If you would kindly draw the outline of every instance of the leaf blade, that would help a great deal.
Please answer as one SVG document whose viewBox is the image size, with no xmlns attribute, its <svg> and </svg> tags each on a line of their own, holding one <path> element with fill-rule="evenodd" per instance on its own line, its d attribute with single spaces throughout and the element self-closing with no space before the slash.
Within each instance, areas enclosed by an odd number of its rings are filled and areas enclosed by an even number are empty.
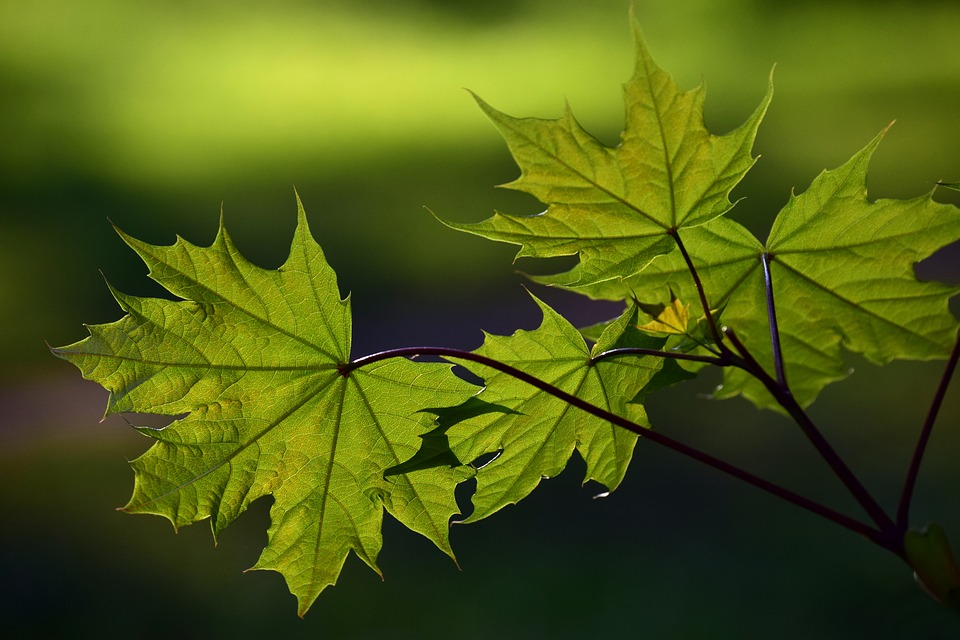
<svg viewBox="0 0 960 640">
<path fill-rule="evenodd" d="M 136 486 L 125 511 L 161 515 L 178 527 L 208 518 L 215 537 L 260 497 L 273 496 L 268 543 L 254 569 L 275 569 L 283 575 L 303 615 L 323 589 L 334 583 L 351 550 L 379 574 L 376 559 L 382 544 L 381 524 L 384 509 L 453 558 L 447 522 L 458 511 L 453 489 L 471 474 L 470 469 L 445 467 L 416 470 L 385 479 L 384 471 L 412 455 L 433 421 L 420 408 L 440 404 L 458 405 L 477 390 L 452 374 L 450 365 L 398 359 L 349 370 L 351 317 L 348 299 L 341 298 L 334 273 L 310 233 L 298 199 L 298 221 L 288 260 L 277 270 L 264 270 L 245 260 L 222 227 L 211 247 L 197 247 L 181 239 L 163 248 L 123 236 L 149 266 L 151 276 L 181 300 L 143 299 L 114 292 L 126 315 L 117 322 L 91 327 L 88 339 L 53 351 L 111 392 L 108 410 L 183 416 L 161 430 L 139 429 L 156 443 L 132 463 Z"/>
<path fill-rule="evenodd" d="M 632 78 L 624 85 L 627 124 L 618 148 L 607 148 L 584 130 L 574 118 L 568 106 L 558 120 L 509 117 L 478 99 L 480 106 L 498 128 L 521 169 L 521 177 L 505 186 L 530 193 L 549 206 L 544 213 L 533 216 L 515 216 L 498 213 L 482 222 L 466 224 L 440 220 L 449 227 L 491 239 L 521 245 L 516 257 L 549 257 L 579 254 L 576 284 L 588 285 L 641 272 L 654 257 L 670 252 L 675 246 L 669 234 L 678 229 L 696 226 L 722 215 L 733 207 L 728 195 L 755 162 L 751 149 L 756 132 L 772 96 L 772 82 L 759 106 L 743 125 L 723 136 L 712 135 L 703 124 L 704 89 L 681 91 L 668 74 L 655 64 L 635 23 L 636 65 Z"/>
<path fill-rule="evenodd" d="M 479 397 L 493 409 L 471 415 L 465 411 L 462 419 L 447 429 L 451 449 L 460 460 L 472 460 L 495 452 L 499 455 L 477 471 L 477 489 L 472 499 L 474 510 L 462 523 L 475 522 L 527 497 L 543 479 L 561 473 L 575 450 L 588 463 L 584 481 L 595 480 L 613 491 L 623 479 L 637 438 L 636 434 L 585 413 L 545 391 L 498 372 L 485 377 L 485 387 Z M 593 362 L 591 353 L 577 330 L 546 304 L 534 298 L 544 317 L 539 327 L 531 331 L 519 331 L 510 336 L 488 336 L 476 353 L 531 373 L 542 381 L 589 403 L 648 427 L 644 407 L 631 401 L 662 368 L 662 359 L 654 356 L 633 357 L 620 361 L 613 359 Z M 624 330 L 626 319 L 609 328 L 599 344 L 613 344 Z"/>
</svg>

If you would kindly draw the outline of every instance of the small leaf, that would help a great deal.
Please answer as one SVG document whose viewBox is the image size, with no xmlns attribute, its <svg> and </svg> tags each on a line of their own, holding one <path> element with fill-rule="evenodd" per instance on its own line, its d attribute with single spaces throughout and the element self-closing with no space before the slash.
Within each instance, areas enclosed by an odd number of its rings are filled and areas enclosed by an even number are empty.
<svg viewBox="0 0 960 640">
<path fill-rule="evenodd" d="M 618 486 L 626 471 L 637 436 L 574 407 L 548 393 L 498 371 L 485 376 L 485 387 L 478 398 L 499 409 L 470 415 L 447 430 L 451 448 L 459 460 L 473 460 L 485 454 L 500 452 L 500 456 L 477 471 L 477 489 L 473 497 L 474 511 L 464 522 L 474 522 L 524 498 L 544 479 L 560 474 L 575 449 L 587 463 L 586 480 L 594 480 L 613 490 Z M 630 402 L 655 376 L 663 364 L 662 358 L 649 356 L 591 361 L 591 352 L 575 328 L 543 302 L 534 298 L 544 315 L 540 327 L 532 331 L 518 331 L 509 337 L 488 335 L 477 353 L 513 366 L 583 400 L 644 425 L 648 424 L 643 406 Z M 624 326 L 637 315 L 633 307 L 601 336 L 593 351 L 623 344 Z M 664 341 L 642 336 L 645 346 L 660 344 Z"/>
<path fill-rule="evenodd" d="M 638 303 L 639 307 L 653 319 L 648 322 L 636 327 L 641 330 L 652 333 L 674 335 L 688 335 L 691 321 L 689 309 L 690 305 L 685 305 L 671 293 L 671 302 L 667 304 L 650 304 Z"/>
<path fill-rule="evenodd" d="M 774 366 L 761 257 L 769 256 L 787 381 L 800 404 L 809 405 L 827 384 L 845 378 L 851 371 L 844 363 L 844 350 L 862 354 L 872 362 L 885 363 L 897 358 L 926 359 L 947 357 L 958 325 L 947 304 L 960 289 L 940 283 L 918 281 L 913 265 L 960 238 L 960 211 L 951 205 L 934 202 L 928 195 L 908 200 L 869 201 L 866 196 L 867 164 L 882 134 L 840 168 L 822 173 L 802 196 L 792 196 L 776 220 L 766 247 L 746 229 L 725 217 L 679 232 L 701 280 L 710 307 L 723 309 L 723 323 L 733 328 L 757 360 L 773 374 Z M 703 314 L 690 271 L 678 250 L 655 258 L 639 273 L 591 285 L 579 283 L 574 272 L 535 279 L 539 282 L 559 286 L 599 299 L 636 299 L 648 304 L 666 306 L 672 295 L 691 302 L 691 313 Z M 778 406 L 760 382 L 742 370 L 726 367 L 717 397 L 745 396 L 759 406 L 778 410 Z"/>
</svg>

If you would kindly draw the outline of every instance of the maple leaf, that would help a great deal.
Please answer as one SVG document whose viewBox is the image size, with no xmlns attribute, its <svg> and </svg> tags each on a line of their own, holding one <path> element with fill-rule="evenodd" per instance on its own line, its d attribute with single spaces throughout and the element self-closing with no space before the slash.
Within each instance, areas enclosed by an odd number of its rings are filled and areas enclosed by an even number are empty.
<svg viewBox="0 0 960 640">
<path fill-rule="evenodd" d="M 515 118 L 499 112 L 478 98 L 478 103 L 500 131 L 522 171 L 520 178 L 504 186 L 529 193 L 549 206 L 544 213 L 530 217 L 497 213 L 483 222 L 466 224 L 440 221 L 454 229 L 521 246 L 517 256 L 538 258 L 579 254 L 580 262 L 574 272 L 577 284 L 589 284 L 638 272 L 655 256 L 670 252 L 676 245 L 670 236 L 677 230 L 700 225 L 731 210 L 729 193 L 755 162 L 750 149 L 772 94 L 772 83 L 758 108 L 742 126 L 723 136 L 712 135 L 703 124 L 704 87 L 682 92 L 669 75 L 654 64 L 635 19 L 636 65 L 632 78 L 624 85 L 627 124 L 616 149 L 605 146 L 579 126 L 568 106 L 560 119 Z"/>
<path fill-rule="evenodd" d="M 350 360 L 351 321 L 349 300 L 340 298 L 336 277 L 310 233 L 298 197 L 298 222 L 289 257 L 278 270 L 264 270 L 244 260 L 222 225 L 213 245 L 203 249 L 180 239 L 172 246 L 153 246 L 120 234 L 148 265 L 151 277 L 182 300 L 145 299 L 114 293 L 127 315 L 115 323 L 89 327 L 88 339 L 53 351 L 110 391 L 107 413 L 130 412 L 186 416 L 161 429 L 139 429 L 157 443 L 132 464 L 136 474 L 135 489 L 126 512 L 162 514 L 177 527 L 208 518 L 215 537 L 257 498 L 273 495 L 267 545 L 253 568 L 279 571 L 298 600 L 301 616 L 325 587 L 334 584 L 350 550 L 379 574 L 376 560 L 382 544 L 381 525 L 384 508 L 408 527 L 426 536 L 452 557 L 448 533 L 448 519 L 459 511 L 454 498 L 454 486 L 471 474 L 468 467 L 439 466 L 384 478 L 383 471 L 412 456 L 433 419 L 418 411 L 425 406 L 460 403 L 477 389 L 451 374 L 450 365 L 395 359 L 348 371 L 343 368 Z"/>
<path fill-rule="evenodd" d="M 768 317 L 763 258 L 767 258 L 774 291 L 784 370 L 793 395 L 803 407 L 810 404 L 827 384 L 847 377 L 851 371 L 844 363 L 844 350 L 862 354 L 879 365 L 895 359 L 935 359 L 947 356 L 958 329 L 947 303 L 960 289 L 940 283 L 918 281 L 913 265 L 960 238 L 960 214 L 956 207 L 931 200 L 930 194 L 909 200 L 884 199 L 873 203 L 867 198 L 866 178 L 869 159 L 883 137 L 882 133 L 840 168 L 821 173 L 801 196 L 793 196 L 777 217 L 765 246 L 737 222 L 722 217 L 686 231 L 682 235 L 711 307 L 723 307 L 723 323 L 735 329 L 754 357 L 774 376 L 774 358 Z M 686 301 L 699 299 L 688 266 L 679 251 L 657 257 L 639 273 L 592 285 L 578 286 L 570 274 L 534 278 L 539 282 L 561 286 L 598 299 L 634 299 L 664 303 L 673 292 Z M 717 398 L 742 394 L 760 407 L 779 408 L 761 382 L 740 369 L 727 368 Z"/>
<path fill-rule="evenodd" d="M 883 132 L 841 167 L 821 173 L 801 196 L 792 196 L 775 220 L 761 257 L 766 256 L 774 289 L 780 302 L 776 308 L 787 378 L 795 397 L 803 404 L 809 404 L 826 384 L 850 374 L 843 362 L 843 350 L 858 353 L 875 363 L 884 364 L 896 359 L 930 359 L 947 357 L 957 332 L 957 321 L 949 311 L 948 302 L 960 289 L 937 282 L 921 282 L 916 276 L 913 266 L 947 244 L 960 240 L 960 209 L 933 201 L 930 194 L 907 200 L 884 199 L 872 202 L 867 197 L 866 179 L 869 160 L 883 136 Z M 770 328 L 764 317 L 766 310 L 763 270 L 753 268 L 751 276 L 742 282 L 725 312 L 725 321 L 738 330 L 759 362 L 772 363 Z M 721 395 L 743 394 L 761 404 L 772 402 L 756 380 L 748 380 L 739 372 L 729 371 Z"/>
<path fill-rule="evenodd" d="M 637 325 L 637 328 L 648 333 L 674 335 L 689 335 L 691 327 L 690 305 L 684 303 L 671 292 L 671 301 L 667 304 L 646 304 L 642 303 L 638 305 L 650 318 L 647 322 Z"/>
<path fill-rule="evenodd" d="M 584 483 L 592 479 L 612 491 L 621 483 L 630 461 L 638 435 L 578 409 L 567 402 L 510 375 L 496 371 L 484 377 L 485 389 L 456 413 L 438 412 L 451 451 L 461 460 L 473 460 L 496 451 L 497 457 L 480 468 L 476 474 L 477 488 L 472 499 L 474 510 L 464 522 L 475 522 L 523 499 L 544 479 L 561 473 L 575 450 L 587 462 Z M 475 353 L 531 374 L 543 381 L 590 404 L 649 428 L 646 412 L 637 399 L 649 385 L 666 386 L 690 376 L 674 366 L 664 367 L 664 359 L 656 356 L 592 359 L 610 349 L 625 347 L 659 348 L 665 340 L 644 335 L 636 329 L 637 307 L 628 308 L 618 320 L 610 324 L 591 350 L 581 335 L 567 320 L 534 296 L 543 316 L 540 326 L 532 331 L 519 330 L 510 336 L 486 335 L 484 343 Z M 483 368 L 474 368 L 479 375 L 484 375 Z"/>
</svg>

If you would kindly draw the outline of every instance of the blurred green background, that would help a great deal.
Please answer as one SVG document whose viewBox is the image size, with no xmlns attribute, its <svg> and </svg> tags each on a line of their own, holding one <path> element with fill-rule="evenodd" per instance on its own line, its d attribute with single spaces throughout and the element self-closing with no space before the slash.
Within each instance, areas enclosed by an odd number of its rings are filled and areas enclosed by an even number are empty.
<svg viewBox="0 0 960 640">
<path fill-rule="evenodd" d="M 221 207 L 239 247 L 257 263 L 272 267 L 283 261 L 295 221 L 294 185 L 305 204 L 313 230 L 355 303 L 355 354 L 420 343 L 476 347 L 481 328 L 504 334 L 539 321 L 511 262 L 512 249 L 447 231 L 423 209 L 460 220 L 477 220 L 496 210 L 536 212 L 540 205 L 519 194 L 491 188 L 517 176 L 504 146 L 462 87 L 512 114 L 554 117 L 566 98 L 587 128 L 612 144 L 621 126 L 620 84 L 631 74 L 632 49 L 626 0 L 344 1 L 1 1 L 0 6 L 0 633 L 6 637 L 168 637 L 481 638 L 746 638 L 957 637 L 960 621 L 919 592 L 904 565 L 842 529 L 642 442 L 624 486 L 606 500 L 590 500 L 596 488 L 580 489 L 580 461 L 521 505 L 452 534 L 462 572 L 428 544 L 390 521 L 385 527 L 384 582 L 351 557 L 338 585 L 324 593 L 303 621 L 278 574 L 246 573 L 264 544 L 268 504 L 258 504 L 223 535 L 217 549 L 203 524 L 174 534 L 165 520 L 117 514 L 133 483 L 127 464 L 147 443 L 117 418 L 98 425 L 106 395 L 45 349 L 84 338 L 82 323 L 110 322 L 120 315 L 102 280 L 134 295 L 160 294 L 109 223 L 153 243 L 170 243 L 177 233 L 201 245 L 212 241 Z M 763 157 L 738 190 L 737 217 L 762 234 L 793 187 L 800 192 L 821 169 L 839 165 L 892 120 L 898 120 L 875 157 L 869 182 L 872 197 L 911 197 L 960 176 L 960 8 L 956 1 L 871 1 L 636 0 L 633 5 L 657 60 L 685 86 L 708 82 L 707 124 L 720 133 L 738 125 L 760 100 L 774 62 L 776 95 L 755 147 Z M 904 363 L 880 370 L 853 359 L 856 376 L 827 390 L 812 412 L 868 484 L 893 506 L 917 429 L 943 365 Z M 715 403 L 702 398 L 717 381 L 709 378 L 657 397 L 649 409 L 657 427 L 854 514 L 856 509 L 788 422 L 737 402 Z M 953 387 L 924 468 L 914 512 L 917 523 L 936 518 L 959 540 L 960 393 Z M 579 325 L 606 318 L 617 310 L 537 289 Z M 921 267 L 923 276 L 960 284 L 960 252 L 952 246 Z"/>
</svg>

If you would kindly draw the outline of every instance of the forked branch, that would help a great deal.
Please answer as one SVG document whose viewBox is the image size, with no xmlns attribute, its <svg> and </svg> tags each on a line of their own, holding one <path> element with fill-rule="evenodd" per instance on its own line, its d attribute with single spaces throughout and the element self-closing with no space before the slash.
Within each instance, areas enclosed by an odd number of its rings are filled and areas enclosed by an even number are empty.
<svg viewBox="0 0 960 640">
<path fill-rule="evenodd" d="M 752 356 L 731 328 L 725 327 L 724 332 L 746 363 L 743 368 L 760 381 L 782 407 L 793 419 L 814 446 L 817 451 L 861 506 L 870 516 L 883 532 L 894 530 L 894 523 L 869 491 L 861 482 L 823 435 L 789 391 L 774 380 Z"/>
<path fill-rule="evenodd" d="M 764 273 L 765 291 L 777 379 L 772 378 L 750 353 L 731 328 L 724 327 L 722 333 L 710 311 L 702 280 L 678 233 L 675 231 L 671 233 L 684 259 L 694 283 L 709 326 L 724 360 L 746 371 L 762 383 L 786 412 L 791 416 L 814 446 L 817 451 L 887 538 L 898 538 L 890 533 L 895 529 L 894 523 L 882 507 L 857 477 L 820 431 L 795 399 L 787 384 L 780 345 L 779 332 L 776 316 L 769 254 L 764 253 L 761 258 Z M 735 347 L 737 353 L 732 353 L 721 340 L 721 335 L 725 335 Z M 882 546 L 899 545 L 895 540 L 890 540 Z"/>
<path fill-rule="evenodd" d="M 918 439 L 902 491 L 897 514 L 897 525 L 904 531 L 909 527 L 909 514 L 911 502 L 921 463 L 931 435 L 933 427 L 960 357 L 960 329 L 958 335 L 933 398 Z"/>
</svg>

